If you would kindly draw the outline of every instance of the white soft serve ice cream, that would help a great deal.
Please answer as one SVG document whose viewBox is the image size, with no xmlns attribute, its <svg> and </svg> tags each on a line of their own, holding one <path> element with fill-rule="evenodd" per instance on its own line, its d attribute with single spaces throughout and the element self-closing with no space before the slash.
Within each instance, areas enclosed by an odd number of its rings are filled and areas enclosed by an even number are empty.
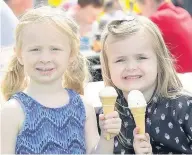
<svg viewBox="0 0 192 155">
<path fill-rule="evenodd" d="M 132 108 L 145 107 L 147 104 L 143 94 L 138 90 L 132 90 L 128 95 L 128 102 L 129 108 Z"/>
<path fill-rule="evenodd" d="M 113 97 L 111 96 L 117 97 L 118 96 L 116 91 L 114 87 L 108 86 L 106 86 L 106 87 L 102 89 L 99 93 L 99 96 L 102 97 Z"/>
</svg>

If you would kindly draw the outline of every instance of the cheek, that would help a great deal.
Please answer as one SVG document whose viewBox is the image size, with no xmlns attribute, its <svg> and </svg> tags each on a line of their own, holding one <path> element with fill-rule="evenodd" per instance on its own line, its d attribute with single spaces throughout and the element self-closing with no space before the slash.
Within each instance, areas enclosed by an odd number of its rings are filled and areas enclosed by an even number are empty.
<svg viewBox="0 0 192 155">
<path fill-rule="evenodd" d="M 140 65 L 140 69 L 145 73 L 145 75 L 151 78 L 156 78 L 157 74 L 157 63 L 155 61 L 151 62 L 153 61 L 146 63 L 142 63 L 144 64 Z"/>
<path fill-rule="evenodd" d="M 111 78 L 114 84 L 120 80 L 122 72 L 123 72 L 123 67 L 120 66 L 116 64 L 112 64 L 110 65 L 109 66 L 109 67 Z"/>
<path fill-rule="evenodd" d="M 61 65 L 62 66 L 67 66 L 69 62 L 70 56 L 70 54 L 64 53 L 61 54 L 56 56 L 55 59 L 55 63 L 57 63 Z"/>
<path fill-rule="evenodd" d="M 22 57 L 22 62 L 24 66 L 30 66 L 36 63 L 37 58 L 33 55 L 29 54 L 23 54 Z"/>
</svg>

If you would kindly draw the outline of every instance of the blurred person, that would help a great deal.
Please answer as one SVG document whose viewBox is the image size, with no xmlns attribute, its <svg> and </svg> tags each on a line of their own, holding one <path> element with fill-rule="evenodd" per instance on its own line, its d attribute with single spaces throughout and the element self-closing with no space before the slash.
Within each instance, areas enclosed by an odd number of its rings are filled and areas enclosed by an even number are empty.
<svg viewBox="0 0 192 155">
<path fill-rule="evenodd" d="M 117 19 L 125 16 L 125 12 L 124 14 L 123 9 L 121 6 L 119 2 L 119 0 L 106 0 L 104 4 L 104 10 L 105 14 L 100 18 L 99 25 L 99 29 L 102 30 L 103 30 L 103 29 L 107 23 L 113 20 L 113 19 Z"/>
<path fill-rule="evenodd" d="M 26 10 L 33 7 L 33 0 L 4 0 L 7 4 L 12 10 L 14 14 L 18 17 L 23 14 Z"/>
<path fill-rule="evenodd" d="M 100 39 L 100 35 L 104 28 L 107 24 L 108 23 L 113 20 L 125 17 L 126 13 L 124 12 L 122 7 L 119 1 L 120 0 L 105 0 L 104 5 L 104 14 L 97 23 L 97 28 L 95 28 L 96 32 L 93 40 L 93 45 L 92 49 L 96 52 L 100 52 L 101 48 Z"/>
<path fill-rule="evenodd" d="M 192 46 L 191 42 L 192 38 L 192 19 L 190 15 L 187 11 L 182 8 L 174 6 L 171 2 L 167 2 L 164 0 L 136 0 L 139 6 L 142 13 L 142 15 L 149 17 L 160 29 L 163 35 L 165 41 L 172 55 L 175 57 L 176 61 L 175 65 L 177 72 L 183 73 L 186 72 L 192 72 Z"/>
<path fill-rule="evenodd" d="M 80 27 L 80 33 L 82 37 L 92 30 L 92 25 L 94 21 L 96 21 L 97 18 L 100 13 L 102 12 L 104 0 L 77 0 L 76 4 L 73 4 L 68 10 L 69 15 L 71 15 L 73 17 Z M 74 0 L 73 3 L 75 3 Z"/>
<path fill-rule="evenodd" d="M 3 47 L 12 46 L 14 43 L 14 33 L 16 26 L 18 22 L 18 19 L 17 18 L 12 11 L 3 0 L 1 0 L 0 2 L 1 10 L 0 8 L 1 18 L 1 47 Z"/>
</svg>

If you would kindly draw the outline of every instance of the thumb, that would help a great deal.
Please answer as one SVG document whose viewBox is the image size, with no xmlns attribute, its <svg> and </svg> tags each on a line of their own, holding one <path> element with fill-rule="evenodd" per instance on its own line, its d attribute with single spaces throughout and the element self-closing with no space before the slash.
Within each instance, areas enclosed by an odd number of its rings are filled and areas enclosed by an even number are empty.
<svg viewBox="0 0 192 155">
<path fill-rule="evenodd" d="M 100 114 L 99 116 L 99 120 L 104 120 L 105 118 L 104 114 Z"/>
<path fill-rule="evenodd" d="M 150 142 L 150 137 L 148 133 L 145 133 L 146 139 L 147 137 L 148 142 Z"/>
<path fill-rule="evenodd" d="M 139 129 L 140 131 L 139 127 L 136 127 L 133 131 L 133 135 L 136 136 L 134 135 L 139 134 Z"/>
</svg>

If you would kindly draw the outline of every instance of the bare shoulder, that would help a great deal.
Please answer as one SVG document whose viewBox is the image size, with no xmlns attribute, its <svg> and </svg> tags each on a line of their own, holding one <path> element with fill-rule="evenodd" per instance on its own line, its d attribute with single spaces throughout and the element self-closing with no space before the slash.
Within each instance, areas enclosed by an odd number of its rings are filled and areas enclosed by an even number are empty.
<svg viewBox="0 0 192 155">
<path fill-rule="evenodd" d="M 19 102 L 17 100 L 13 99 L 12 99 L 8 101 L 2 106 L 0 114 L 1 116 L 1 154 L 14 154 L 17 136 L 20 130 L 24 120 L 24 114 L 22 111 L 22 109 Z"/>
<path fill-rule="evenodd" d="M 85 97 L 81 95 L 81 98 L 83 102 L 85 107 L 86 113 L 87 118 L 90 118 L 88 117 L 94 114 L 95 116 L 95 111 L 93 106 L 90 100 L 86 99 Z"/>
<path fill-rule="evenodd" d="M 2 108 L 1 109 L 2 113 L 3 111 L 10 112 L 17 112 L 21 110 L 22 110 L 20 103 L 16 100 L 14 99 L 12 99 L 3 104 Z"/>
<path fill-rule="evenodd" d="M 22 109 L 21 105 L 17 100 L 13 99 L 12 99 L 8 101 L 4 104 L 3 105 L 1 109 L 1 119 L 5 120 L 3 121 L 5 122 L 10 120 L 12 122 L 18 123 L 19 126 L 20 124 L 20 123 L 24 118 L 24 113 Z"/>
</svg>

